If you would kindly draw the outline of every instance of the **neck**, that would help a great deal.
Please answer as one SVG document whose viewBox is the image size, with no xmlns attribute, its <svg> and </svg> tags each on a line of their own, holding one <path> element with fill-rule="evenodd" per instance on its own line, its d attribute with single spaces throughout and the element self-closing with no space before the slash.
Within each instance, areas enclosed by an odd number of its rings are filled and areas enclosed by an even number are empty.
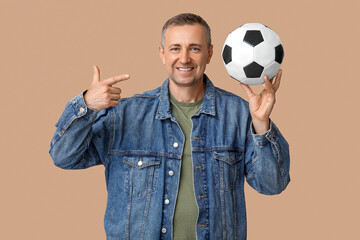
<svg viewBox="0 0 360 240">
<path fill-rule="evenodd" d="M 205 92 L 206 85 L 202 80 L 197 83 L 196 85 L 190 86 L 180 86 L 170 79 L 169 84 L 169 89 L 171 93 L 178 102 L 182 102 L 187 103 L 196 102 L 202 99 L 203 99 Z"/>
</svg>

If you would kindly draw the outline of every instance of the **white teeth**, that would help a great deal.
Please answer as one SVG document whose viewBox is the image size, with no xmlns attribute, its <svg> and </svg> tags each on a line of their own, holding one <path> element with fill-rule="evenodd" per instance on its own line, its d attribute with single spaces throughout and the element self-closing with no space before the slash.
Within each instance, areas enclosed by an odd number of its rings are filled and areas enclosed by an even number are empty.
<svg viewBox="0 0 360 240">
<path fill-rule="evenodd" d="M 177 68 L 181 71 L 189 71 L 193 68 Z"/>
</svg>

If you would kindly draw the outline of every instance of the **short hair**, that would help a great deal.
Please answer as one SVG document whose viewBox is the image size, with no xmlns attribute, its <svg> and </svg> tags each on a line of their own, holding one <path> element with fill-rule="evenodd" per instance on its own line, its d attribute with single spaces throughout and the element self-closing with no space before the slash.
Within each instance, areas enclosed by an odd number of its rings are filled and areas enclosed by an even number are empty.
<svg viewBox="0 0 360 240">
<path fill-rule="evenodd" d="M 206 33 L 207 47 L 209 48 L 211 44 L 211 31 L 209 26 L 203 18 L 202 18 L 198 15 L 191 13 L 182 13 L 171 18 L 165 23 L 162 29 L 161 40 L 161 46 L 164 47 L 164 42 L 166 30 L 170 27 L 173 26 L 193 25 L 198 23 L 199 24 L 203 26 Z"/>
</svg>

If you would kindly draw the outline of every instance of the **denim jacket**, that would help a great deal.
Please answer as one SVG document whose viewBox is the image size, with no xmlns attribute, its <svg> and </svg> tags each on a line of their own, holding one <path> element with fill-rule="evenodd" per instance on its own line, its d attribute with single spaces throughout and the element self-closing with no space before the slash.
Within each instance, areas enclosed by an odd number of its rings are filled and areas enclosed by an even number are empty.
<svg viewBox="0 0 360 240">
<path fill-rule="evenodd" d="M 85 104 L 82 93 L 68 103 L 56 126 L 57 128 L 50 147 L 50 153 L 56 166 L 65 169 L 82 169 L 102 164 L 105 168 L 108 197 L 104 223 L 107 239 L 172 239 L 173 227 L 172 223 L 177 196 L 182 153 L 185 140 L 179 125 L 171 112 L 168 94 L 168 78 L 160 88 L 122 99 L 117 107 L 105 109 L 98 112 L 90 109 Z M 238 96 L 214 86 L 205 74 L 206 90 L 200 111 L 192 117 L 193 127 L 191 137 L 195 199 L 198 207 L 196 231 L 197 239 L 246 239 L 246 214 L 244 192 L 244 179 L 253 188 L 260 193 L 269 195 L 278 194 L 284 190 L 289 182 L 289 151 L 288 144 L 272 121 L 269 131 L 261 135 L 254 134 L 249 113 L 248 103 Z"/>
</svg>

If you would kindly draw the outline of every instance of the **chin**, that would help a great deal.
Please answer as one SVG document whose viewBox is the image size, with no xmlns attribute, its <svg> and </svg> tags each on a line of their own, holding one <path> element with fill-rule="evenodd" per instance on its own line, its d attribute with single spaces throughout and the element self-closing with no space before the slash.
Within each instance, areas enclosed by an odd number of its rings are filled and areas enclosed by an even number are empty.
<svg viewBox="0 0 360 240">
<path fill-rule="evenodd" d="M 190 87 L 196 85 L 197 85 L 197 84 L 199 80 L 199 79 L 194 78 L 190 79 L 183 79 L 175 78 L 171 78 L 174 83 L 178 86 L 185 87 Z"/>
</svg>

